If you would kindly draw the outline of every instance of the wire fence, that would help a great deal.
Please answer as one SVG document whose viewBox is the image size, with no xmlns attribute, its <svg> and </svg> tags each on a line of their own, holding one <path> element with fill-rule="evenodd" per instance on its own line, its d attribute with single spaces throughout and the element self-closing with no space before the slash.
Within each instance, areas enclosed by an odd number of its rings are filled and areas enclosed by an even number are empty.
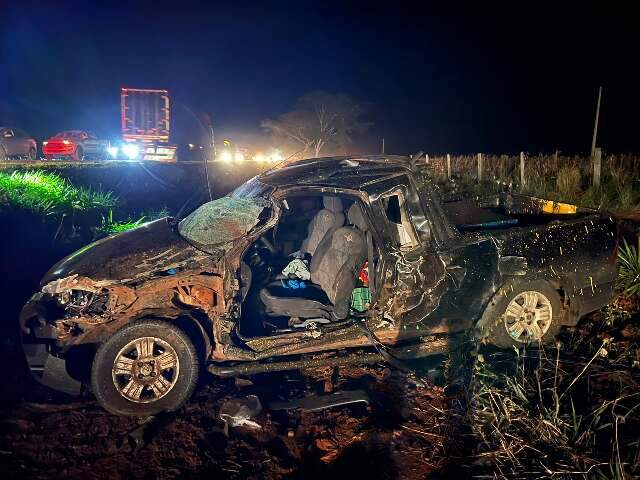
<svg viewBox="0 0 640 480">
<path fill-rule="evenodd" d="M 593 206 L 634 207 L 640 199 L 640 156 L 619 154 L 602 154 L 597 149 L 595 157 L 536 154 L 500 155 L 485 154 L 428 156 L 427 162 L 436 181 L 452 181 L 478 189 L 482 184 L 485 188 L 490 188 L 490 184 L 510 186 L 516 190 L 543 195 L 564 200 L 568 200 Z"/>
</svg>

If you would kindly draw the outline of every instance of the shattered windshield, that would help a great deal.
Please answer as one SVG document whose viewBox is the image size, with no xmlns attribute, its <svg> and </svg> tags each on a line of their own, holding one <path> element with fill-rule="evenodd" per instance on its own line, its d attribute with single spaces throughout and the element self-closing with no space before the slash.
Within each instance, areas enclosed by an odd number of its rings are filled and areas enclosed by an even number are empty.
<svg viewBox="0 0 640 480">
<path fill-rule="evenodd" d="M 268 196 L 272 188 L 254 179 L 237 189 L 228 196 L 205 203 L 178 223 L 178 232 L 188 240 L 198 245 L 205 247 L 225 244 L 245 235 L 262 220 L 270 216 L 270 203 Z"/>
<path fill-rule="evenodd" d="M 231 192 L 228 196 L 234 198 L 253 198 L 260 197 L 267 199 L 273 190 L 273 187 L 263 183 L 256 177 L 253 178 L 241 185 Z"/>
</svg>

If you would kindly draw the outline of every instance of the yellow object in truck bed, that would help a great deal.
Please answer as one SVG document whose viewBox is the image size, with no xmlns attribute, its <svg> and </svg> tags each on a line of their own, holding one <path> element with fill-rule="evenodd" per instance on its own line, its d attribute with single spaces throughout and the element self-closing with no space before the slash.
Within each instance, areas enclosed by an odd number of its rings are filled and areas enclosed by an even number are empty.
<svg viewBox="0 0 640 480">
<path fill-rule="evenodd" d="M 577 210 L 577 206 L 570 204 L 541 199 L 542 212 L 550 214 L 576 214 Z"/>
</svg>

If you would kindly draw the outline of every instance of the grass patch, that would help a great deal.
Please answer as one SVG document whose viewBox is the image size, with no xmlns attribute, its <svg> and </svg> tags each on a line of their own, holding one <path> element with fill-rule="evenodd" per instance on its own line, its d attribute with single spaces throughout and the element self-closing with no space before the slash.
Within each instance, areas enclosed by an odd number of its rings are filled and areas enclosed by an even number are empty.
<svg viewBox="0 0 640 480">
<path fill-rule="evenodd" d="M 482 439 L 478 454 L 488 468 L 499 478 L 630 478 L 639 473 L 638 458 L 640 446 L 635 432 L 640 425 L 638 411 L 640 398 L 636 382 L 626 373 L 612 372 L 605 359 L 609 341 L 605 339 L 590 359 L 573 355 L 569 358 L 562 358 L 559 349 L 543 349 L 513 354 L 501 353 L 492 354 L 488 362 L 479 356 L 472 383 L 472 416 L 475 433 Z"/>
<path fill-rule="evenodd" d="M 566 201 L 575 201 L 581 190 L 581 172 L 577 167 L 571 166 L 562 166 L 558 172 L 556 179 L 556 189 L 560 197 Z"/>
<path fill-rule="evenodd" d="M 25 171 L 16 171 L 10 174 L 0 172 L 0 204 L 28 210 L 38 214 L 55 216 L 69 213 L 105 210 L 115 207 L 118 201 L 116 196 L 112 193 L 75 186 L 58 175 L 38 170 L 27 170 Z"/>
<path fill-rule="evenodd" d="M 157 211 L 152 211 L 135 219 L 131 218 L 131 217 L 126 220 L 118 220 L 113 218 L 113 211 L 109 210 L 108 214 L 102 217 L 101 225 L 98 227 L 98 231 L 101 236 L 128 231 L 133 229 L 145 223 L 159 219 L 167 216 L 170 214 L 165 208 Z"/>
<path fill-rule="evenodd" d="M 638 247 L 628 244 L 625 240 L 623 245 L 619 247 L 617 263 L 618 267 L 618 287 L 625 295 L 629 296 L 640 295 L 640 238 L 638 238 Z"/>
</svg>

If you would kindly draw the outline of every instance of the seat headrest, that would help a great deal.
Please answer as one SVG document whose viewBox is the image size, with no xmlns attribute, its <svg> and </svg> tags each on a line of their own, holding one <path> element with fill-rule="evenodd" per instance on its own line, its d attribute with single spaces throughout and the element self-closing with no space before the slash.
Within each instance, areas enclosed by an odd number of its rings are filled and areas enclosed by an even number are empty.
<svg viewBox="0 0 640 480">
<path fill-rule="evenodd" d="M 368 230 L 368 225 L 365 218 L 363 211 L 358 202 L 354 202 L 352 206 L 348 209 L 347 214 L 347 219 L 348 223 L 354 225 L 359 229 L 363 231 Z"/>
<path fill-rule="evenodd" d="M 331 196 L 323 196 L 323 204 L 324 208 L 335 213 L 343 212 L 344 208 L 342 201 L 339 197 Z"/>
</svg>

